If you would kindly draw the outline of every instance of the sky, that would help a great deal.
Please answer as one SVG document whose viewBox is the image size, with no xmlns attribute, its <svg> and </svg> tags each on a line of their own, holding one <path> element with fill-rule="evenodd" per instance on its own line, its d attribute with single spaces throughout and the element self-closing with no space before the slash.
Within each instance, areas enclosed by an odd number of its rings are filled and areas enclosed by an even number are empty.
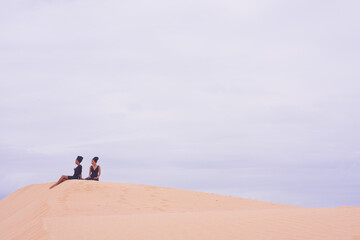
<svg viewBox="0 0 360 240">
<path fill-rule="evenodd" d="M 61 175 L 72 175 L 76 156 L 83 156 L 83 175 L 87 175 L 91 159 L 98 155 L 102 172 L 101 181 L 106 181 L 152 185 L 192 190 L 307 207 L 360 206 L 360 130 L 359 126 L 360 82 L 360 33 L 358 25 L 360 21 L 360 1 L 256 0 L 252 1 L 232 0 L 117 1 L 73 0 L 58 1 L 48 0 L 0 0 L 0 160 L 2 171 L 0 178 L 0 199 L 26 185 L 57 181 Z"/>
</svg>

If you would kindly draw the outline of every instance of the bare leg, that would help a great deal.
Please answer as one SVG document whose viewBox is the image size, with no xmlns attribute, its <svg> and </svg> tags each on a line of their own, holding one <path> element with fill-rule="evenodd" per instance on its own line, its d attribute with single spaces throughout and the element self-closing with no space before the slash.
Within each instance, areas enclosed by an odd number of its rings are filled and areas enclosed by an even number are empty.
<svg viewBox="0 0 360 240">
<path fill-rule="evenodd" d="M 68 178 L 68 176 L 64 175 L 62 175 L 58 181 L 59 182 L 57 182 L 50 187 L 49 189 L 51 189 L 64 181 L 66 181 Z"/>
</svg>

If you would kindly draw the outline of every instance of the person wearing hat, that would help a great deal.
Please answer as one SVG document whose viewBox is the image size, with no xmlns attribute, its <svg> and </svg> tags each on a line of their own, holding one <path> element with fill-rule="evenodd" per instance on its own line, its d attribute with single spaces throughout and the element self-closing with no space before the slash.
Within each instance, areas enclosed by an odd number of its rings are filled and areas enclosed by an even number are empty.
<svg viewBox="0 0 360 240">
<path fill-rule="evenodd" d="M 78 156 L 75 161 L 75 163 L 78 165 L 76 166 L 78 167 L 74 168 L 74 172 L 73 176 L 62 175 L 58 181 L 49 188 L 51 189 L 61 183 L 67 180 L 72 179 L 81 179 L 82 177 L 82 166 L 79 164 L 82 162 L 83 158 L 82 156 Z"/>
<path fill-rule="evenodd" d="M 99 158 L 98 157 L 94 157 L 92 160 L 92 165 L 89 170 L 89 177 L 85 179 L 88 180 L 92 180 L 99 181 L 99 178 L 101 174 L 101 169 L 99 165 L 97 165 L 97 162 Z"/>
</svg>

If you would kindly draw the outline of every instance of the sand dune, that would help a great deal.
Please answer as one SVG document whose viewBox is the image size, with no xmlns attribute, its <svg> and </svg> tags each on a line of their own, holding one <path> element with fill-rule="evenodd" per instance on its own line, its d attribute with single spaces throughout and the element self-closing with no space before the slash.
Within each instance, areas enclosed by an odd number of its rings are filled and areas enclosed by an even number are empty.
<svg viewBox="0 0 360 240">
<path fill-rule="evenodd" d="M 34 185 L 23 188 L 3 199 L 0 203 L 0 239 L 80 239 L 171 240 L 175 239 L 190 240 L 218 240 L 231 239 L 258 240 L 267 239 L 282 240 L 301 239 L 328 240 L 355 239 L 360 240 L 360 207 L 347 207 L 322 209 L 297 207 L 206 193 L 168 188 L 143 185 L 103 182 L 83 181 L 74 180 L 65 182 L 49 191 L 50 183 Z"/>
</svg>

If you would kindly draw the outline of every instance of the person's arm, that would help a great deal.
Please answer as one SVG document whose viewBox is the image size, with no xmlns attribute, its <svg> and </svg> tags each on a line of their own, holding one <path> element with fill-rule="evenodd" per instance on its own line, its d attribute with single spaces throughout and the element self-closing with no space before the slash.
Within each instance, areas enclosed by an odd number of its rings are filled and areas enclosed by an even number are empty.
<svg viewBox="0 0 360 240">
<path fill-rule="evenodd" d="M 96 179 L 100 179 L 99 178 L 101 174 L 101 168 L 102 167 L 98 166 L 99 170 L 98 175 L 96 178 Z"/>
<path fill-rule="evenodd" d="M 92 177 L 91 176 L 91 166 L 89 169 L 89 174 L 88 178 Z"/>
<path fill-rule="evenodd" d="M 80 170 L 79 179 L 82 179 L 82 166 L 80 164 Z"/>
</svg>

